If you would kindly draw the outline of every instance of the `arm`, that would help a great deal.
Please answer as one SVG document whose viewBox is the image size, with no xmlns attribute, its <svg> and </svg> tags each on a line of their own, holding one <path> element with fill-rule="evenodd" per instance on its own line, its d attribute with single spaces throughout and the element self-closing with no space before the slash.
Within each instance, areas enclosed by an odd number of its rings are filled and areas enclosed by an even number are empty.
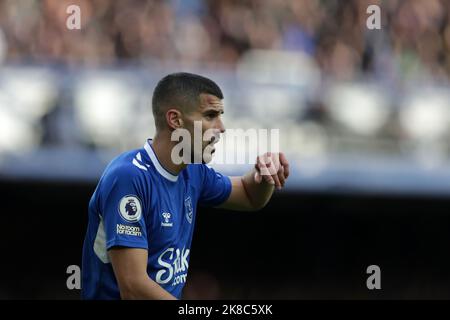
<svg viewBox="0 0 450 320">
<path fill-rule="evenodd" d="M 122 299 L 144 299 L 175 300 L 177 299 L 165 290 L 149 277 L 146 271 L 148 253 L 146 249 L 119 247 L 114 247 L 108 251 L 115 275 L 119 285 L 120 293 Z"/>
<path fill-rule="evenodd" d="M 275 188 L 280 189 L 284 186 L 285 182 L 289 175 L 289 164 L 283 153 L 267 153 L 262 156 L 258 156 L 255 168 L 251 170 L 245 175 L 241 177 L 230 177 L 232 185 L 232 190 L 228 200 L 219 207 L 232 210 L 253 211 L 262 209 L 269 201 L 273 193 Z"/>
</svg>

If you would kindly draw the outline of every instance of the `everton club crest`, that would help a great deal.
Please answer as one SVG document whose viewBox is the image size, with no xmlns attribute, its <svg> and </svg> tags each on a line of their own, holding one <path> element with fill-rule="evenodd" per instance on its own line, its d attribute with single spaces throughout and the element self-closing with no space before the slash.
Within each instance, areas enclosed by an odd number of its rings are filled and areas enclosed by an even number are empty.
<svg viewBox="0 0 450 320">
<path fill-rule="evenodd" d="M 185 198 L 185 208 L 186 218 L 190 224 L 191 222 L 192 224 L 193 215 L 193 211 L 192 202 L 190 197 L 186 197 L 188 198 Z"/>
</svg>

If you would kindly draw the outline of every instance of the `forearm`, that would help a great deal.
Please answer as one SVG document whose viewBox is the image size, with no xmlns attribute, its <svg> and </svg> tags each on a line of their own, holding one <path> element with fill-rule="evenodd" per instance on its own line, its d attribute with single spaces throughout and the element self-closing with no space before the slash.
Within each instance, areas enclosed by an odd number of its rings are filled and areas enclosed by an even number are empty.
<svg viewBox="0 0 450 320">
<path fill-rule="evenodd" d="M 121 298 L 125 300 L 176 300 L 176 298 L 164 289 L 158 284 L 146 275 L 132 279 L 128 281 L 120 287 Z"/>
<path fill-rule="evenodd" d="M 275 189 L 275 185 L 267 183 L 264 180 L 259 183 L 258 184 L 255 180 L 256 169 L 253 169 L 246 174 L 247 175 L 242 176 L 242 181 L 245 191 L 250 202 L 252 206 L 256 209 L 260 209 L 264 207 L 269 201 Z"/>
</svg>

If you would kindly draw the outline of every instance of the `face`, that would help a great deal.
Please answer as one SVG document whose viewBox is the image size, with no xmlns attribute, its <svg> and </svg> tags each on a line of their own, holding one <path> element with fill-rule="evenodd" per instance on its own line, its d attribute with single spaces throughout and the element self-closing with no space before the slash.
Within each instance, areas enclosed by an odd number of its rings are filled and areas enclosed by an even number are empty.
<svg viewBox="0 0 450 320">
<path fill-rule="evenodd" d="M 190 131 L 192 142 L 192 151 L 194 151 L 194 127 L 195 121 L 201 121 L 202 127 L 202 145 L 203 163 L 206 163 L 210 161 L 215 150 L 213 146 L 218 142 L 220 134 L 225 132 L 225 128 L 222 119 L 222 115 L 224 112 L 224 106 L 222 100 L 211 94 L 200 94 L 199 105 L 196 110 L 184 115 L 185 123 L 185 128 Z M 211 135 L 204 136 L 204 133 L 208 130 Z M 203 137 L 207 138 L 207 141 L 203 141 Z M 205 151 L 208 146 L 208 149 Z"/>
</svg>

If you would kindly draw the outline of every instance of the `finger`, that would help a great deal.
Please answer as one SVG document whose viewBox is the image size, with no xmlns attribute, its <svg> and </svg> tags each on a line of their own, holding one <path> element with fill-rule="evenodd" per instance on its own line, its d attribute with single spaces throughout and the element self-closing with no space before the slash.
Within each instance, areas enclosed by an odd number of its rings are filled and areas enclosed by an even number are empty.
<svg viewBox="0 0 450 320">
<path fill-rule="evenodd" d="M 278 176 L 278 172 L 280 167 L 279 159 L 277 154 L 268 153 L 258 158 L 258 164 L 260 175 L 264 176 L 264 180 L 268 183 L 278 188 L 276 189 L 281 189 L 282 185 Z"/>
<path fill-rule="evenodd" d="M 274 185 L 275 185 L 275 181 L 274 181 L 271 173 L 270 172 L 270 168 L 269 168 L 264 164 L 260 164 L 262 163 L 258 164 L 259 172 L 258 172 L 261 178 L 261 180 L 263 180 L 267 183 Z"/>
<path fill-rule="evenodd" d="M 272 174 L 272 177 L 275 183 L 275 185 L 277 189 L 281 189 L 281 184 L 279 179 L 278 174 L 274 174 L 273 176 Z"/>
<path fill-rule="evenodd" d="M 270 179 L 266 179 L 270 184 L 274 184 L 277 189 L 281 189 L 281 183 L 278 177 L 278 170 L 280 166 L 279 167 L 278 155 L 273 155 L 269 153 L 267 153 L 264 158 L 264 165 L 260 167 L 262 172 L 267 175 L 267 176 L 272 178 Z"/>
<path fill-rule="evenodd" d="M 274 156 L 275 154 L 270 153 L 272 152 L 268 152 L 259 157 L 262 164 L 267 165 L 265 166 L 269 167 L 274 164 L 273 163 Z"/>
<path fill-rule="evenodd" d="M 271 167 L 270 163 L 267 163 L 266 165 L 266 161 L 260 157 L 258 158 L 258 162 L 256 166 L 257 171 L 259 172 L 261 176 L 268 176 L 272 175 L 270 167 Z"/>
<path fill-rule="evenodd" d="M 260 167 L 260 173 L 259 173 L 263 180 L 268 183 L 271 184 L 275 185 L 275 182 L 269 170 L 270 169 L 263 165 L 261 166 Z"/>
<path fill-rule="evenodd" d="M 260 184 L 262 181 L 263 180 L 261 174 L 257 171 L 256 170 L 254 177 L 255 182 L 258 184 Z"/>
<path fill-rule="evenodd" d="M 287 178 L 288 178 L 289 174 L 289 163 L 287 159 L 284 154 L 285 153 L 280 152 L 279 156 L 280 162 L 282 166 L 284 169 L 284 177 Z"/>
<path fill-rule="evenodd" d="M 264 181 L 269 184 L 272 185 L 276 186 L 275 185 L 275 181 L 274 181 L 272 176 L 270 175 L 266 175 L 264 176 L 263 177 Z"/>
<path fill-rule="evenodd" d="M 284 187 L 285 183 L 285 181 L 284 168 L 285 167 L 281 166 L 279 171 L 278 172 L 278 177 L 282 187 Z"/>
<path fill-rule="evenodd" d="M 271 156 L 266 160 L 265 165 L 266 166 L 268 170 L 270 175 L 276 175 L 278 171 L 280 166 L 279 163 L 278 158 L 274 157 L 276 156 Z"/>
</svg>

